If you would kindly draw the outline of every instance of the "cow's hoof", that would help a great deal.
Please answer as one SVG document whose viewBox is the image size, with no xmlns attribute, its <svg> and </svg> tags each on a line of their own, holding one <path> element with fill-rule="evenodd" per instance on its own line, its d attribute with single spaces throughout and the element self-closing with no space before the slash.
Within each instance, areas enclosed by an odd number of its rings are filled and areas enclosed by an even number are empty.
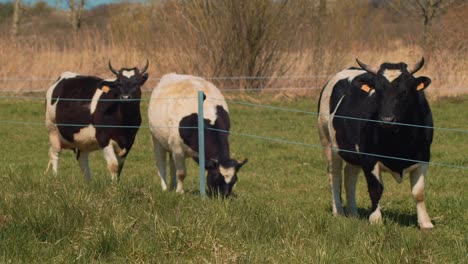
<svg viewBox="0 0 468 264">
<path fill-rule="evenodd" d="M 373 212 L 369 217 L 369 222 L 372 224 L 378 224 L 382 223 L 382 216 L 380 210 L 377 210 Z"/>
<path fill-rule="evenodd" d="M 119 177 L 116 173 L 112 173 L 111 176 L 111 181 L 113 184 L 117 184 L 119 181 Z"/>
<path fill-rule="evenodd" d="M 434 226 L 431 222 L 426 222 L 428 223 L 419 223 L 419 226 L 421 230 L 431 230 L 435 227 Z"/>
<path fill-rule="evenodd" d="M 184 190 L 182 189 L 178 190 L 180 189 L 176 190 L 176 193 L 183 194 L 184 194 Z"/>
<path fill-rule="evenodd" d="M 333 208 L 332 213 L 334 214 L 332 215 L 336 217 L 339 216 L 344 216 L 345 214 L 343 208 Z"/>
<path fill-rule="evenodd" d="M 345 216 L 344 212 L 340 213 L 333 213 L 333 217 L 341 217 Z"/>
<path fill-rule="evenodd" d="M 348 212 L 347 216 L 349 217 L 358 218 L 359 218 L 359 214 L 356 212 Z"/>
</svg>

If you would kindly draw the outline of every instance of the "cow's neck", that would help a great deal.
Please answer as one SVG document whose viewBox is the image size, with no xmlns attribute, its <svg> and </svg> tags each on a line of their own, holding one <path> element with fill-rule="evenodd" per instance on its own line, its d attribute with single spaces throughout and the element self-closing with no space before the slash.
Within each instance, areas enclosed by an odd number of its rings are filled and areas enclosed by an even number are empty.
<svg viewBox="0 0 468 264">
<path fill-rule="evenodd" d="M 119 104 L 119 111 L 122 118 L 126 124 L 134 124 L 138 123 L 138 126 L 141 122 L 140 103 L 139 99 L 134 101 L 128 102 L 123 102 Z"/>
<path fill-rule="evenodd" d="M 213 159 L 218 160 L 221 165 L 227 165 L 230 160 L 230 152 L 229 147 L 228 134 L 224 132 L 209 129 L 205 129 L 205 141 L 206 139 L 205 146 L 206 146 L 205 151 L 205 156 L 209 159 Z M 212 128 L 216 128 L 217 127 L 207 125 Z M 212 142 L 209 145 L 208 142 Z"/>
<path fill-rule="evenodd" d="M 414 153 L 412 152 L 418 149 L 421 142 L 421 138 L 423 138 L 423 133 L 421 128 L 417 128 L 409 126 L 399 126 L 394 128 L 389 129 L 381 128 L 377 132 L 379 135 L 379 141 L 376 147 L 379 149 L 380 154 L 410 158 Z"/>
<path fill-rule="evenodd" d="M 226 144 L 224 145 L 220 145 L 219 154 L 219 161 L 221 165 L 225 165 L 229 164 L 230 160 L 231 160 L 229 150 L 229 144 L 226 139 Z"/>
</svg>

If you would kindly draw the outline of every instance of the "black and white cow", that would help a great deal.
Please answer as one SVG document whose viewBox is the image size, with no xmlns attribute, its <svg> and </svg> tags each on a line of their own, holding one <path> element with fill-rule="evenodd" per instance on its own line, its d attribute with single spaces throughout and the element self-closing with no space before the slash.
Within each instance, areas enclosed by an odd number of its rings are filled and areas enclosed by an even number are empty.
<svg viewBox="0 0 468 264">
<path fill-rule="evenodd" d="M 418 221 L 420 228 L 434 228 L 425 206 L 424 195 L 425 180 L 430 156 L 430 147 L 433 137 L 433 124 L 431 111 L 423 90 L 432 82 L 428 77 L 416 77 L 412 76 L 424 65 L 424 58 L 413 67 L 408 68 L 405 63 L 384 63 L 378 68 L 373 68 L 357 60 L 362 69 L 352 68 L 340 72 L 331 79 L 322 90 L 319 102 L 319 112 L 318 123 L 320 139 L 328 162 L 328 175 L 332 189 L 333 215 L 344 214 L 341 198 L 342 164 L 345 160 L 344 177 L 348 215 L 358 215 L 355 200 L 355 191 L 357 179 L 360 169 L 364 172 L 372 205 L 369 221 L 372 223 L 381 222 L 381 213 L 379 203 L 383 192 L 382 171 L 390 172 L 400 184 L 405 173 L 410 173 L 411 190 L 416 203 Z M 406 126 L 401 124 L 411 124 L 417 126 Z"/>
<path fill-rule="evenodd" d="M 183 193 L 183 181 L 186 175 L 185 158 L 191 157 L 198 162 L 198 133 L 197 126 L 198 114 L 197 91 L 203 91 L 206 97 L 204 105 L 205 141 L 205 162 L 208 173 L 207 180 L 209 193 L 214 196 L 220 195 L 225 198 L 230 195 L 233 187 L 237 180 L 237 171 L 248 161 L 231 159 L 229 150 L 228 133 L 222 132 L 231 130 L 227 104 L 219 90 L 211 83 L 201 78 L 188 75 L 168 74 L 162 77 L 159 83 L 152 92 L 148 113 L 150 126 L 158 170 L 163 191 L 167 189 L 166 174 L 166 158 L 168 151 L 170 155 L 171 181 L 171 187 L 175 188 L 176 178 L 177 176 L 177 187 L 176 192 Z"/>
<path fill-rule="evenodd" d="M 55 174 L 57 173 L 59 154 L 62 149 L 70 149 L 74 150 L 82 172 L 87 180 L 91 179 L 88 163 L 88 153 L 102 148 L 113 181 L 119 178 L 125 160 L 134 142 L 135 137 L 141 123 L 140 105 L 141 87 L 149 77 L 146 71 L 148 67 L 148 61 L 143 69 L 133 68 L 123 68 L 119 70 L 114 69 L 109 60 L 109 69 L 115 74 L 116 78 L 111 80 L 105 80 L 98 77 L 79 75 L 75 73 L 65 72 L 60 77 L 48 90 L 46 96 L 46 126 L 48 130 L 50 145 L 48 170 L 51 165 Z"/>
</svg>

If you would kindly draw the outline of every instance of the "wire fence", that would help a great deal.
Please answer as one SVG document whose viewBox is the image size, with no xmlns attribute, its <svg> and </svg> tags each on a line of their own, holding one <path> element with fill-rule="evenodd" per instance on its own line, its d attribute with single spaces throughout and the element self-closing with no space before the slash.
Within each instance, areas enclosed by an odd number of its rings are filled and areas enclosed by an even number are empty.
<svg viewBox="0 0 468 264">
<path fill-rule="evenodd" d="M 218 82 L 220 91 L 227 93 L 260 92 L 291 92 L 295 93 L 316 92 L 322 89 L 324 83 L 335 74 L 319 74 L 317 75 L 281 75 L 259 76 L 210 76 L 200 77 L 208 80 Z M 29 86 L 24 88 L 24 84 L 33 83 L 41 83 L 45 84 L 54 82 L 58 78 L 42 77 L 29 77 L 20 76 L 16 77 L 8 77 L 0 78 L 0 83 L 6 83 L 11 87 L 4 87 L 0 93 L 44 93 L 48 87 L 34 88 Z M 452 93 L 468 93 L 468 87 L 463 87 L 458 86 L 445 89 L 436 89 L 439 91 L 444 91 Z M 247 87 L 241 82 L 247 82 L 253 80 L 257 80 L 264 85 L 249 84 Z M 433 81 L 437 80 L 441 81 L 445 79 L 449 79 L 453 76 L 446 76 L 442 77 L 432 77 Z M 147 82 L 156 82 L 163 77 L 150 77 Z M 148 92 L 153 89 L 143 87 L 142 90 Z M 24 83 L 17 87 L 11 85 L 15 83 Z M 468 75 L 461 75 L 462 78 Z"/>
<path fill-rule="evenodd" d="M 320 145 L 272 137 L 253 134 L 222 130 L 210 127 L 206 127 L 206 129 L 240 136 L 293 145 L 306 147 L 323 149 L 324 147 Z M 468 170 L 468 166 L 463 166 L 437 162 L 429 162 L 401 157 L 397 157 L 364 152 L 333 148 L 333 150 L 367 156 L 373 156 L 377 158 L 398 160 L 411 162 L 428 164 L 438 166 L 456 169 Z M 388 124 L 426 129 L 438 130 L 446 132 L 451 132 L 467 134 L 468 129 L 460 128 L 453 128 L 426 126 L 415 124 L 388 122 L 377 120 L 335 115 L 334 118 L 338 118 L 361 121 Z M 287 108 L 235 100 L 225 100 L 231 104 L 236 104 L 245 106 L 261 108 L 271 110 L 319 116 L 321 113 L 297 109 Z M 45 126 L 44 122 L 9 120 L 0 120 L 0 124 L 25 125 Z M 149 129 L 150 125 L 132 126 L 106 125 L 92 124 L 92 126 L 98 128 L 144 128 Z M 0 99 L 11 99 L 44 100 L 44 97 L 30 96 L 0 96 Z M 196 100 L 198 97 L 164 97 L 157 100 L 180 100 L 187 99 Z M 178 129 L 196 129 L 199 127 L 186 126 L 188 127 L 170 126 L 162 126 L 157 128 Z M 53 98 L 64 101 L 90 101 L 93 99 L 67 98 Z M 91 124 L 54 124 L 57 126 L 80 127 L 87 127 Z M 119 101 L 119 99 L 101 99 L 96 101 Z M 144 98 L 142 99 L 134 99 L 134 101 L 148 101 L 152 98 Z M 214 100 L 218 101 L 223 99 L 211 98 L 209 97 L 205 100 Z"/>
<path fill-rule="evenodd" d="M 241 89 L 238 87 L 228 87 L 218 89 L 222 92 L 233 93 L 256 92 L 269 92 L 292 91 L 318 91 L 323 88 L 318 86 L 310 87 L 292 87 L 288 86 L 286 87 L 253 87 L 245 89 Z M 8 88 L 3 91 L 0 91 L 0 94 L 19 93 L 25 94 L 26 93 L 35 93 L 37 94 L 46 92 L 46 90 L 42 88 L 40 89 L 26 89 Z M 146 92 L 150 92 L 153 90 L 150 88 L 142 88 L 142 91 Z M 468 91 L 468 88 L 465 90 Z"/>
<path fill-rule="evenodd" d="M 322 88 L 321 85 L 326 78 L 329 78 L 333 75 L 324 74 L 322 75 L 302 75 L 260 76 L 207 76 L 202 78 L 212 81 L 216 81 L 221 91 L 227 93 L 258 92 L 303 92 L 318 91 Z M 50 83 L 55 82 L 58 78 L 42 77 L 7 77 L 3 78 L 0 78 L 0 84 L 5 83 L 9 87 L 4 87 L 0 92 L 0 93 L 44 93 L 47 87 L 39 87 L 31 84 L 37 83 L 46 86 Z M 247 82 L 257 80 L 264 85 L 252 84 L 246 86 L 241 82 Z M 150 77 L 147 82 L 157 82 L 163 77 Z M 147 92 L 153 89 L 143 87 L 142 90 Z M 275 85 L 267 85 L 266 82 L 276 82 Z"/>
<path fill-rule="evenodd" d="M 202 78 L 209 80 L 240 80 L 273 79 L 314 79 L 329 78 L 333 76 L 333 74 L 326 74 L 322 75 L 289 75 L 273 76 L 275 75 L 269 76 L 199 76 Z M 0 82 L 21 82 L 42 81 L 56 81 L 58 78 L 40 77 L 11 77 L 7 78 L 0 78 Z M 150 77 L 147 81 L 159 81 L 162 77 Z"/>
<path fill-rule="evenodd" d="M 233 87 L 227 88 L 220 88 L 219 90 L 224 93 L 248 93 L 253 92 L 257 93 L 260 92 L 264 93 L 275 92 L 275 93 L 280 92 L 295 92 L 299 91 L 304 92 L 312 91 L 316 92 L 320 91 L 323 87 L 314 86 L 316 87 L 267 87 L 269 88 L 263 87 L 257 87 L 245 89 L 241 89 Z M 47 92 L 45 89 L 16 89 L 12 88 L 4 91 L 0 91 L 0 94 L 39 94 Z M 464 94 L 468 93 L 468 88 L 460 87 L 452 87 L 452 88 L 444 90 L 455 94 L 459 92 Z M 147 92 L 151 92 L 153 89 L 142 89 L 142 91 Z"/>
<path fill-rule="evenodd" d="M 412 127 L 446 131 L 453 132 L 468 133 L 468 129 L 458 128 L 451 128 L 428 126 L 414 124 L 395 122 L 391 122 L 379 120 L 354 117 L 337 115 L 333 116 L 337 118 L 376 123 L 394 125 Z M 235 104 L 254 107 L 263 108 L 272 110 L 276 110 L 313 115 L 325 115 L 330 116 L 330 114 L 321 114 L 318 112 L 287 108 L 255 103 L 248 102 L 229 99 L 221 99 L 209 97 L 207 100 L 225 101 Z M 121 101 L 121 99 L 103 99 L 81 98 L 62 98 L 58 97 L 56 98 L 51 98 L 50 101 L 70 101 L 89 102 L 93 101 L 100 102 L 112 102 Z M 126 101 L 131 102 L 143 101 L 160 100 L 177 100 L 190 99 L 194 100 L 198 98 L 195 97 L 160 97 L 156 99 L 149 98 L 131 99 L 126 99 Z M 35 96 L 0 96 L 0 99 L 25 99 L 40 100 L 42 101 L 46 98 Z"/>
</svg>

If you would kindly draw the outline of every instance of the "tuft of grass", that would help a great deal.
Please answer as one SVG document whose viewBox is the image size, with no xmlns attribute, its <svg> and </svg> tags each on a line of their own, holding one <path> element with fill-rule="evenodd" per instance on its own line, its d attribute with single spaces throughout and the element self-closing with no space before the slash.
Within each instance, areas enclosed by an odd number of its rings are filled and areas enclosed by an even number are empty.
<svg viewBox="0 0 468 264">
<path fill-rule="evenodd" d="M 250 162 L 239 172 L 239 181 L 235 187 L 236 197 L 228 200 L 202 199 L 198 193 L 198 169 L 193 161 L 188 161 L 188 176 L 185 181 L 186 194 L 182 195 L 161 190 L 150 142 L 150 134 L 147 128 L 140 129 L 134 146 L 127 159 L 119 185 L 112 184 L 101 153 L 96 152 L 91 155 L 92 182 L 86 184 L 72 152 L 64 151 L 61 156 L 58 176 L 43 173 L 46 167 L 48 145 L 43 112 L 43 100 L 0 100 L 0 119 L 42 123 L 40 125 L 1 123 L 2 152 L 0 161 L 0 262 L 107 262 L 118 263 L 141 262 L 288 263 L 463 263 L 468 261 L 468 213 L 466 206 L 468 199 L 464 189 L 468 182 L 468 171 L 438 166 L 430 166 L 426 192 L 428 211 L 435 224 L 434 230 L 425 232 L 418 229 L 415 206 L 406 177 L 400 186 L 388 175 L 384 175 L 385 189 L 382 201 L 384 223 L 380 225 L 369 225 L 367 220 L 370 203 L 364 178 L 358 181 L 357 202 L 361 216 L 357 218 L 335 217 L 331 216 L 331 200 L 324 158 L 320 148 L 289 144 L 239 135 L 234 132 L 319 145 L 315 115 L 229 103 L 233 132 L 230 136 L 232 157 L 248 157 Z M 468 144 L 466 133 L 436 130 L 432 151 L 432 162 L 467 166 L 465 149 Z M 468 105 L 466 97 L 431 102 L 436 127 L 466 128 Z M 278 107 L 297 109 L 316 112 L 316 101 L 309 98 L 280 101 L 267 96 L 251 94 L 251 100 Z M 146 100 L 141 111 L 146 114 L 147 104 Z"/>
</svg>

